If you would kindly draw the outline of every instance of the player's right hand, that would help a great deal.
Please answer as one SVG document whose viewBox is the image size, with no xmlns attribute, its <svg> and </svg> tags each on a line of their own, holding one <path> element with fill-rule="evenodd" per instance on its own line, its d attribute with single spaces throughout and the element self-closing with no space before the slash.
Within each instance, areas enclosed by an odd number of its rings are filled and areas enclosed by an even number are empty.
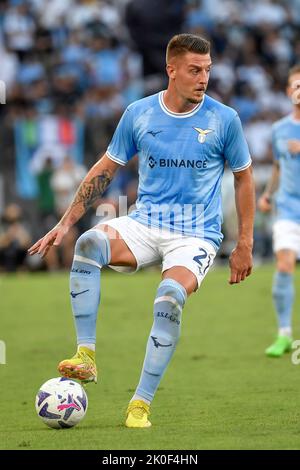
<svg viewBox="0 0 300 470">
<path fill-rule="evenodd" d="M 48 232 L 45 236 L 40 239 L 31 247 L 28 250 L 29 255 L 40 254 L 43 259 L 47 254 L 52 245 L 56 246 L 60 245 L 63 238 L 67 233 L 69 231 L 69 227 L 63 225 L 57 224 L 53 229 Z"/>
<path fill-rule="evenodd" d="M 294 139 L 292 139 L 288 141 L 288 149 L 290 153 L 294 154 L 298 154 L 300 151 L 300 140 Z"/>
<path fill-rule="evenodd" d="M 270 196 L 266 193 L 264 193 L 259 199 L 257 204 L 258 208 L 260 211 L 265 213 L 270 212 L 272 208 L 272 204 L 270 198 Z"/>
</svg>

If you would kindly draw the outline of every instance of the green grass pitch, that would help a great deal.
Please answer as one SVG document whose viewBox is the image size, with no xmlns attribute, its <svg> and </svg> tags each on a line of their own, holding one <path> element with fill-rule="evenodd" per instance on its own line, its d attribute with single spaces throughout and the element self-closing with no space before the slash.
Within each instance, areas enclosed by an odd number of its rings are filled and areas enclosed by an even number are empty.
<svg viewBox="0 0 300 470">
<path fill-rule="evenodd" d="M 97 361 L 101 373 L 98 385 L 90 384 L 87 388 L 89 407 L 86 417 L 77 427 L 65 430 L 53 430 L 45 426 L 36 415 L 34 405 L 35 395 L 41 384 L 50 378 L 58 376 L 56 364 L 74 353 L 75 337 L 68 293 L 68 274 L 0 276 L 0 339 L 6 342 L 7 365 L 0 365 L 0 449 L 165 449 L 300 449 L 300 366 L 293 365 L 289 354 L 280 359 L 271 359 L 264 356 L 264 349 L 270 344 L 276 332 L 276 324 L 270 294 L 273 266 L 257 268 L 247 281 L 238 286 L 229 286 L 227 268 L 217 268 L 208 274 L 199 292 L 188 300 L 183 316 L 182 335 L 177 350 L 153 403 L 151 416 L 152 428 L 141 430 L 126 429 L 123 424 L 126 407 L 139 378 L 146 342 L 152 322 L 152 304 L 160 277 L 159 272 L 140 273 L 130 276 L 104 271 L 102 278 L 102 300 L 98 326 Z M 295 305 L 294 338 L 300 340 L 299 315 L 299 295 Z M 298 285 L 300 276 L 298 271 L 295 278 Z"/>
</svg>

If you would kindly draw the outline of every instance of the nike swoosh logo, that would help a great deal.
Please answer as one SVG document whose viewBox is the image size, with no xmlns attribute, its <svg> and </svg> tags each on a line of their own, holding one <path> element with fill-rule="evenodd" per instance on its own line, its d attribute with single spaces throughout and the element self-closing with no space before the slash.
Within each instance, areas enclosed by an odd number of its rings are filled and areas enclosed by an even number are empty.
<svg viewBox="0 0 300 470">
<path fill-rule="evenodd" d="M 77 296 L 87 292 L 90 290 L 88 289 L 86 290 L 85 290 L 81 292 L 75 293 L 73 291 L 69 294 L 73 297 L 71 298 L 76 298 Z"/>
<path fill-rule="evenodd" d="M 148 372 L 145 368 L 144 371 L 144 372 L 151 376 L 158 377 L 160 377 L 160 374 L 156 374 Z"/>
<path fill-rule="evenodd" d="M 157 337 L 155 337 L 151 336 L 151 338 L 153 341 L 154 345 L 156 348 L 161 347 L 168 347 L 172 346 L 172 343 L 168 344 L 164 345 L 166 344 L 162 344 L 157 341 Z"/>
</svg>

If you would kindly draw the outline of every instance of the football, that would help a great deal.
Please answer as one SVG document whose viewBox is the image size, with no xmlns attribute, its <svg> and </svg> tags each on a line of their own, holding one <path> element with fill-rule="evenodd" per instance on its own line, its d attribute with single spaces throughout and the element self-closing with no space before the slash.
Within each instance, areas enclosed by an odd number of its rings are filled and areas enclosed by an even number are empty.
<svg viewBox="0 0 300 470">
<path fill-rule="evenodd" d="M 44 423 L 50 427 L 55 429 L 68 428 L 75 426 L 82 420 L 86 413 L 88 405 L 88 401 L 87 396 L 83 388 L 78 382 L 62 377 L 50 379 L 41 386 L 36 396 L 35 406 L 38 415 Z"/>
</svg>

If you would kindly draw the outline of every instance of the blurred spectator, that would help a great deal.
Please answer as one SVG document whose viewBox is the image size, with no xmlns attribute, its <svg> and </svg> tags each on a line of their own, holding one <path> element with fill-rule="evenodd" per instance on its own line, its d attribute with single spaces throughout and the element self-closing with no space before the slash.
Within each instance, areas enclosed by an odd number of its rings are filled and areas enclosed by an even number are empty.
<svg viewBox="0 0 300 470">
<path fill-rule="evenodd" d="M 18 60 L 16 54 L 12 52 L 8 52 L 4 47 L 0 39 L 0 55 L 1 59 L 0 76 L 0 80 L 6 84 L 6 89 L 8 96 L 10 93 L 15 83 L 17 78 L 18 64 Z"/>
<path fill-rule="evenodd" d="M 57 221 L 60 219 L 68 207 L 71 203 L 80 184 L 87 171 L 82 165 L 78 165 L 70 156 L 66 156 L 61 166 L 53 172 L 50 183 L 53 191 L 54 201 L 54 210 Z M 84 227 L 79 224 L 71 228 L 65 237 L 58 251 L 52 250 L 49 253 L 46 258 L 47 267 L 51 270 L 59 269 L 61 263 L 62 267 L 69 269 L 72 263 L 74 247 L 75 242 L 80 233 L 84 231 Z M 82 220 L 81 224 L 85 222 Z"/>
<path fill-rule="evenodd" d="M 76 164 L 70 156 L 66 156 L 62 164 L 53 174 L 51 181 L 51 185 L 54 192 L 55 210 L 58 217 L 60 219 L 72 201 L 74 197 L 79 185 L 87 172 L 84 166 Z"/>
<path fill-rule="evenodd" d="M 80 117 L 71 117 L 71 108 L 60 102 L 56 105 L 57 114 L 45 114 L 39 117 L 33 107 L 29 107 L 26 111 L 24 118 L 16 120 L 14 124 L 14 128 L 16 147 L 16 153 L 17 171 L 16 173 L 18 194 L 24 198 L 34 198 L 37 194 L 37 184 L 35 176 L 42 168 L 46 159 L 50 157 L 55 167 L 61 164 L 66 153 L 70 153 L 76 161 L 81 162 L 83 158 L 84 125 Z"/>
<path fill-rule="evenodd" d="M 260 106 L 257 97 L 257 93 L 253 90 L 249 84 L 244 82 L 239 82 L 236 87 L 236 94 L 232 98 L 230 104 L 234 109 L 236 109 L 243 123 L 246 123 L 253 118 L 258 114 L 260 110 Z"/>
<path fill-rule="evenodd" d="M 250 151 L 254 164 L 271 163 L 272 161 L 271 136 L 271 131 L 272 121 L 269 120 L 267 114 L 259 114 L 257 113 L 245 127 L 245 135 L 248 142 Z"/>
<path fill-rule="evenodd" d="M 275 27 L 279 27 L 284 24 L 287 19 L 287 11 L 284 5 L 281 5 L 279 0 L 266 0 L 262 1 L 258 0 L 246 1 L 246 7 L 244 10 L 242 18 L 246 25 L 254 26 L 258 25 L 263 26 L 269 25 Z"/>
<path fill-rule="evenodd" d="M 16 52 L 21 60 L 23 59 L 27 52 L 31 51 L 34 46 L 34 34 L 36 29 L 36 25 L 31 15 L 28 2 L 25 0 L 14 0 L 11 2 L 12 6 L 7 11 L 4 17 L 3 25 L 3 29 L 6 39 L 8 48 L 13 51 Z"/>
<path fill-rule="evenodd" d="M 44 78 L 45 71 L 43 65 L 39 61 L 36 55 L 32 53 L 28 53 L 19 67 L 17 80 L 22 86 L 26 87 L 33 82 L 39 81 Z"/>
<path fill-rule="evenodd" d="M 40 229 L 42 233 L 49 231 L 54 224 L 55 226 L 55 206 L 54 193 L 53 188 L 51 182 L 53 177 L 54 171 L 53 160 L 49 157 L 47 157 L 40 168 L 38 170 L 36 175 L 37 179 L 38 189 L 38 204 L 39 216 L 41 221 L 41 225 Z"/>
<path fill-rule="evenodd" d="M 184 19 L 184 1 L 180 0 L 152 0 L 150 8 L 148 0 L 131 0 L 128 4 L 126 12 L 126 20 L 130 33 L 135 45 L 143 58 L 144 76 L 159 74 L 163 76 L 165 68 L 165 49 L 168 42 L 172 36 L 181 32 Z"/>
<path fill-rule="evenodd" d="M 36 175 L 41 173 L 41 172 L 46 166 L 47 161 L 49 169 L 49 163 L 53 169 L 59 168 L 62 164 L 66 154 L 66 151 L 62 145 L 50 142 L 44 145 L 40 146 L 33 155 L 30 164 L 30 169 L 32 173 Z M 48 129 L 51 135 L 50 127 L 46 129 Z"/>
<path fill-rule="evenodd" d="M 50 2 L 46 0 L 41 0 L 36 3 L 36 9 L 40 20 L 40 24 L 46 29 L 53 30 L 61 24 L 64 20 L 68 12 L 70 12 L 72 8 L 73 4 L 73 0 L 63 0 L 65 1 L 57 0 L 51 0 Z"/>
<path fill-rule="evenodd" d="M 0 269 L 10 272 L 14 272 L 24 266 L 27 250 L 31 244 L 32 241 L 30 233 L 23 220 L 22 221 L 23 216 L 21 208 L 16 204 L 10 204 L 5 209 L 0 224 Z"/>
</svg>

